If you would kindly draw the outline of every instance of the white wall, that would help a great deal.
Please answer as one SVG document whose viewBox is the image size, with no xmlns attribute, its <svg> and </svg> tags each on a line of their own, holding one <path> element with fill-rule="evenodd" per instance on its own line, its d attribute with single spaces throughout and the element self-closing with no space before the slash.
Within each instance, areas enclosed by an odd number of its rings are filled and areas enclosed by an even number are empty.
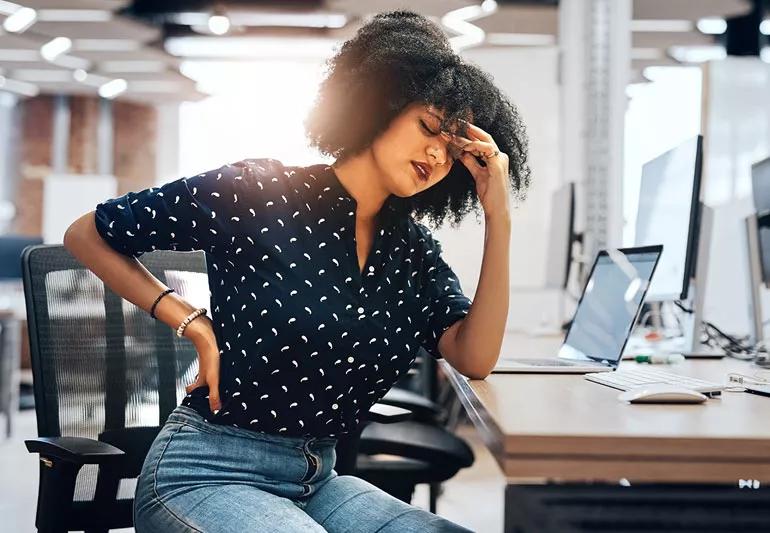
<svg viewBox="0 0 770 533">
<path fill-rule="evenodd" d="M 562 183 L 559 173 L 559 118 L 558 49 L 554 47 L 533 47 L 529 48 L 481 48 L 467 50 L 461 55 L 492 75 L 496 83 L 519 109 L 528 131 L 530 143 L 531 186 L 525 202 L 512 204 L 511 267 L 511 306 L 509 316 L 509 329 L 527 328 L 557 320 L 557 292 L 539 289 L 544 285 L 551 193 Z M 436 233 L 443 246 L 445 258 L 457 274 L 466 293 L 474 295 L 479 275 L 483 250 L 484 222 L 469 216 L 457 229 L 446 227 L 439 229 Z"/>
</svg>

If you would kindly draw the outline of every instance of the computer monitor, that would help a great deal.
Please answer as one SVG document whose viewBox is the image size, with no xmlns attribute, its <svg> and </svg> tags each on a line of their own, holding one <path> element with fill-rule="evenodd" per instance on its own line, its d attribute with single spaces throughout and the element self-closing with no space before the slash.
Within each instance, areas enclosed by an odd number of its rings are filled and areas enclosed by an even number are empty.
<svg viewBox="0 0 770 533">
<path fill-rule="evenodd" d="M 664 248 L 656 274 L 647 295 L 647 301 L 687 300 L 690 282 L 695 273 L 701 215 L 700 195 L 702 160 L 702 136 L 697 135 L 643 165 L 634 246 L 662 244 Z"/>
<path fill-rule="evenodd" d="M 551 198 L 551 209 L 547 260 L 546 265 L 546 288 L 567 289 L 572 261 L 573 242 L 576 238 L 574 227 L 575 223 L 575 184 L 570 182 L 554 191 Z"/>
<path fill-rule="evenodd" d="M 752 193 L 756 216 L 758 239 L 761 280 L 766 287 L 770 288 L 770 157 L 769 157 L 752 165 L 751 171 L 752 175 Z"/>
<path fill-rule="evenodd" d="M 22 252 L 28 246 L 44 243 L 42 237 L 36 237 L 13 235 L 2 235 L 0 238 L 0 281 L 7 280 L 22 280 L 21 258 Z"/>
</svg>

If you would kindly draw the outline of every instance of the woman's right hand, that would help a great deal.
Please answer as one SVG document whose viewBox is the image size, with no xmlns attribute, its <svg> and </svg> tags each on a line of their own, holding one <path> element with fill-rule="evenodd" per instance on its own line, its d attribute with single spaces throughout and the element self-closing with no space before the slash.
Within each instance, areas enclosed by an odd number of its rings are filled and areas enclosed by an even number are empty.
<svg viewBox="0 0 770 533">
<path fill-rule="evenodd" d="M 186 393 L 190 393 L 195 389 L 202 386 L 208 386 L 209 392 L 208 398 L 211 411 L 215 414 L 221 409 L 221 403 L 219 391 L 220 356 L 212 323 L 206 315 L 202 315 L 191 322 L 187 327 L 183 335 L 192 341 L 198 353 L 199 371 L 195 381 L 186 387 Z"/>
</svg>

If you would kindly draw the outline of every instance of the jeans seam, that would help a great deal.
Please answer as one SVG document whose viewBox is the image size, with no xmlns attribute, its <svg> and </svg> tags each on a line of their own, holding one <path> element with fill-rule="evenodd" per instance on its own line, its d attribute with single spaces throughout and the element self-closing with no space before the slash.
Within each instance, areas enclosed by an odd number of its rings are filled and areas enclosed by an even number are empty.
<svg viewBox="0 0 770 533">
<path fill-rule="evenodd" d="M 166 505 L 162 500 L 157 490 L 157 468 L 161 460 L 173 438 L 184 426 L 184 424 L 180 424 L 180 426 L 170 435 L 168 440 L 163 447 L 153 467 L 152 473 L 153 479 L 152 487 L 156 502 L 174 518 L 183 525 L 198 533 L 203 533 L 202 531 L 187 523 Z"/>
<path fill-rule="evenodd" d="M 322 527 L 324 526 L 328 519 L 344 505 L 349 502 L 358 497 L 370 493 L 375 492 L 379 489 L 372 489 L 364 492 L 357 493 L 353 495 L 345 501 L 339 503 L 323 520 L 324 521 L 319 522 Z"/>
<path fill-rule="evenodd" d="M 381 531 L 387 526 L 397 519 L 407 514 L 414 512 L 418 512 L 420 510 L 418 509 L 408 509 L 406 510 L 405 510 L 401 513 L 393 517 L 385 523 L 383 524 L 375 531 L 372 533 L 378 533 Z"/>
</svg>

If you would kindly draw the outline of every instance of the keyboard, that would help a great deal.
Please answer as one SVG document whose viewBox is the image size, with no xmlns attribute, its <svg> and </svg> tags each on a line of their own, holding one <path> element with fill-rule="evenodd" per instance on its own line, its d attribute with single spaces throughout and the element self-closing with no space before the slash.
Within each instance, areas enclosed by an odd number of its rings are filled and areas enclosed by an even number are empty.
<svg viewBox="0 0 770 533">
<path fill-rule="evenodd" d="M 591 373 L 585 375 L 585 379 L 594 382 L 624 391 L 651 384 L 658 384 L 662 383 L 685 387 L 712 396 L 719 395 L 726 387 L 720 384 L 699 379 L 653 369 L 637 369 L 633 370 L 622 370 L 613 372 Z"/>
</svg>

